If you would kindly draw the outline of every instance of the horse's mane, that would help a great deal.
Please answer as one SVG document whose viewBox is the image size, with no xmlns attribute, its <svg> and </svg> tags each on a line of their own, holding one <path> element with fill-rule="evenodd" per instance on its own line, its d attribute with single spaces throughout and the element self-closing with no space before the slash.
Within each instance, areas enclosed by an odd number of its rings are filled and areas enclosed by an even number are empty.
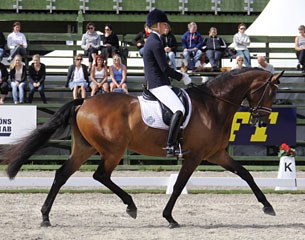
<svg viewBox="0 0 305 240">
<path fill-rule="evenodd" d="M 234 76 L 247 72 L 253 71 L 266 72 L 266 70 L 260 68 L 254 67 L 256 68 L 251 68 L 245 67 L 241 69 L 236 69 L 229 71 L 223 73 L 219 75 L 214 78 L 210 79 L 205 83 L 208 85 L 209 85 L 215 82 L 223 81 L 225 82 L 229 79 L 231 80 L 233 76 Z"/>
<path fill-rule="evenodd" d="M 197 98 L 202 99 L 203 95 L 202 92 L 204 92 L 208 95 L 214 95 L 214 94 L 211 89 L 212 86 L 217 86 L 218 89 L 222 89 L 222 91 L 226 91 L 227 88 L 229 83 L 234 77 L 244 73 L 251 72 L 256 72 L 258 73 L 267 72 L 266 70 L 259 68 L 248 68 L 247 67 L 240 69 L 236 69 L 226 72 L 223 73 L 219 75 L 214 78 L 210 78 L 209 80 L 202 84 L 198 86 L 197 87 L 202 91 L 201 94 L 198 94 L 198 90 L 197 89 L 196 93 L 190 90 L 194 88 L 189 88 L 188 91 L 190 93 L 195 93 L 193 97 Z"/>
</svg>

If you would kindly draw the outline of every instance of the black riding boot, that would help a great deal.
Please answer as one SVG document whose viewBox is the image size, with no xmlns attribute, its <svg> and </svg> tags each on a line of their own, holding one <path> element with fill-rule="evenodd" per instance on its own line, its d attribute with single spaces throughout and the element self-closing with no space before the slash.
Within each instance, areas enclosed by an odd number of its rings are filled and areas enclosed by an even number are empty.
<svg viewBox="0 0 305 240">
<path fill-rule="evenodd" d="M 175 156 L 175 149 L 178 136 L 182 122 L 183 118 L 183 113 L 180 111 L 178 111 L 174 113 L 171 119 L 170 125 L 169 128 L 169 132 L 167 141 L 167 145 L 166 147 L 167 157 L 170 157 Z"/>
</svg>

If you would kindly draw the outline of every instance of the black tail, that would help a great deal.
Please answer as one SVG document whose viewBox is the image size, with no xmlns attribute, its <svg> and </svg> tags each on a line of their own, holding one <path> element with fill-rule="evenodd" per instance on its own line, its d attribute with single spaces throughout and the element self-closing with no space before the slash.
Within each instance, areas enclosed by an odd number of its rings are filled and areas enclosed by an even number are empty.
<svg viewBox="0 0 305 240">
<path fill-rule="evenodd" d="M 71 119 L 74 122 L 76 114 L 75 113 L 75 106 L 82 105 L 85 99 L 77 99 L 63 105 L 48 121 L 40 127 L 32 131 L 31 134 L 23 138 L 16 144 L 11 146 L 3 151 L 3 162 L 8 164 L 7 173 L 10 179 L 15 177 L 23 164 L 27 162 L 29 158 L 38 150 L 47 144 L 49 140 L 54 134 L 67 128 L 71 123 Z"/>
</svg>

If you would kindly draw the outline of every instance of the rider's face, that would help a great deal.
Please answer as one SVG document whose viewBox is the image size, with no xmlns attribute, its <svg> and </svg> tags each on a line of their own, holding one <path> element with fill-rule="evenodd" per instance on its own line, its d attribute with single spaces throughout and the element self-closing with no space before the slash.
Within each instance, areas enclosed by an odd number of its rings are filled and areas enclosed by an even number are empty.
<svg viewBox="0 0 305 240">
<path fill-rule="evenodd" d="M 169 28 L 169 24 L 165 22 L 161 22 L 159 25 L 160 29 L 160 34 L 164 34 L 168 33 Z"/>
</svg>

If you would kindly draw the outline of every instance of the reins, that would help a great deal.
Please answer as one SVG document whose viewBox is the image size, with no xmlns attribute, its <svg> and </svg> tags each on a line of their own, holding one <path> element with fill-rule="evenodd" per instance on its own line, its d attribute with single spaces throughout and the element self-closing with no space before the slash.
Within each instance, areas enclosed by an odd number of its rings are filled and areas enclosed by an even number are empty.
<svg viewBox="0 0 305 240">
<path fill-rule="evenodd" d="M 241 104 L 237 104 L 221 97 L 215 95 L 205 91 L 201 89 L 200 89 L 198 85 L 194 83 L 191 83 L 190 86 L 205 94 L 210 96 L 214 98 L 227 103 L 234 106 L 239 107 L 244 107 L 248 108 L 248 107 Z"/>
<path fill-rule="evenodd" d="M 203 89 L 200 89 L 198 85 L 194 83 L 189 84 L 194 88 L 201 92 L 214 98 L 227 103 L 234 106 L 238 107 L 242 107 L 248 109 L 251 113 L 255 112 L 259 110 L 264 111 L 270 113 L 272 110 L 269 108 L 259 106 L 264 97 L 267 90 L 267 86 L 271 83 L 272 75 L 271 75 L 269 79 L 262 85 L 253 91 L 249 93 L 251 95 L 255 93 L 264 88 L 264 91 L 260 99 L 257 104 L 257 106 L 252 108 L 253 107 L 246 106 L 241 104 L 237 104 L 228 100 L 210 93 L 202 90 Z"/>
</svg>

